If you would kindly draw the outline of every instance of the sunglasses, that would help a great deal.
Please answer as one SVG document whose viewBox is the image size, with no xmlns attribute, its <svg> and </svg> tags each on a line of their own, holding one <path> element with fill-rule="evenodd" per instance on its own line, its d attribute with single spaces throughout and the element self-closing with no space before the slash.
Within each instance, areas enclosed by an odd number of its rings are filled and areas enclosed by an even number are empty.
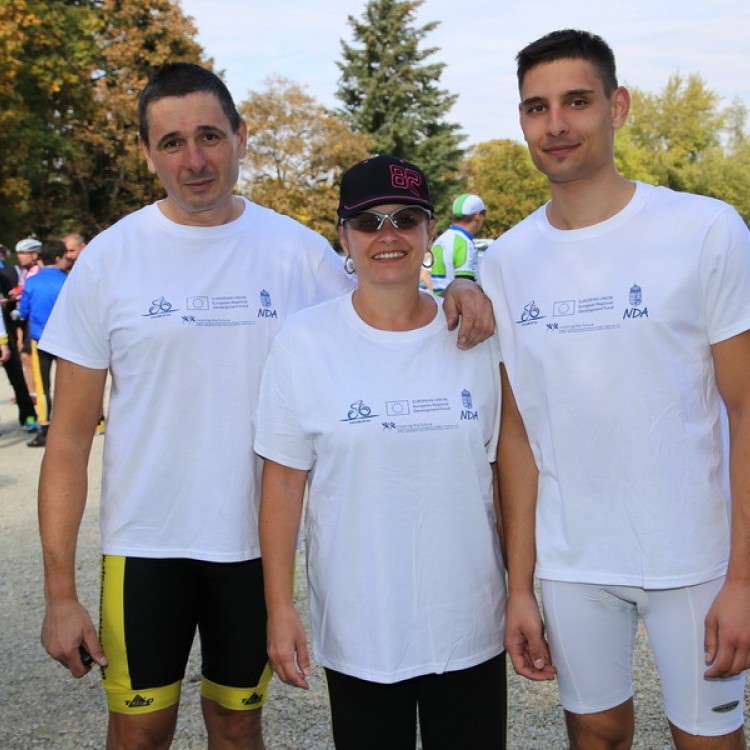
<svg viewBox="0 0 750 750">
<path fill-rule="evenodd" d="M 381 230 L 386 220 L 390 222 L 394 229 L 398 231 L 407 231 L 412 230 L 424 224 L 431 218 L 431 214 L 428 210 L 418 206 L 406 206 L 387 213 L 383 213 L 375 211 L 364 211 L 356 214 L 343 221 L 354 230 L 366 233 L 375 233 Z"/>
</svg>

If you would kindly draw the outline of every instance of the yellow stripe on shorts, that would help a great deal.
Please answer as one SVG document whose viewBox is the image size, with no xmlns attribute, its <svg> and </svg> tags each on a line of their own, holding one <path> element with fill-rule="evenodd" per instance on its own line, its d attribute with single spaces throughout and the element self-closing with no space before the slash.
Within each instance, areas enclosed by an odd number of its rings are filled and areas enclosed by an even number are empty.
<svg viewBox="0 0 750 750">
<path fill-rule="evenodd" d="M 266 664 L 258 685 L 250 688 L 239 688 L 220 685 L 203 677 L 201 688 L 201 694 L 204 698 L 214 701 L 225 709 L 245 711 L 257 709 L 264 705 L 268 697 L 268 687 L 273 674 L 271 664 Z"/>
<path fill-rule="evenodd" d="M 128 665 L 125 635 L 123 601 L 125 566 L 126 558 L 122 556 L 103 555 L 101 566 L 100 639 L 109 665 L 102 669 L 103 686 L 106 693 L 109 711 L 129 715 L 145 714 L 170 707 L 178 703 L 181 690 L 181 680 L 167 686 L 137 690 L 132 688 Z"/>
</svg>

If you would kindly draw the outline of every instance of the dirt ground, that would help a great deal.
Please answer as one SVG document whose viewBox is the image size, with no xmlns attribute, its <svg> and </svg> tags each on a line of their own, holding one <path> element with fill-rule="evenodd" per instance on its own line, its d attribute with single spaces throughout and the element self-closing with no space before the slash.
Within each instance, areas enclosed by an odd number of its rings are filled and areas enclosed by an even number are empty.
<svg viewBox="0 0 750 750">
<path fill-rule="evenodd" d="M 42 574 L 36 516 L 36 487 L 43 449 L 26 447 L 29 435 L 20 429 L 6 376 L 0 372 L 0 615 L 0 660 L 6 684 L 0 721 L 0 747 L 4 750 L 76 750 L 103 747 L 106 728 L 106 705 L 95 671 L 82 680 L 72 679 L 61 666 L 47 657 L 38 640 L 43 611 Z M 323 672 L 315 670 L 310 692 L 295 690 L 276 681 L 264 714 L 267 750 L 332 749 Z M 554 684 L 533 684 L 511 675 L 509 679 L 509 748 L 521 750 L 548 750 L 566 747 L 563 721 Z M 655 668 L 641 633 L 635 666 L 637 725 L 635 748 L 658 750 L 671 747 L 667 724 L 662 714 Z M 95 438 L 90 465 L 90 494 L 80 537 L 77 564 L 80 598 L 96 617 L 98 602 L 98 532 L 97 511 L 102 450 L 106 437 Z M 198 654 L 193 652 L 186 677 L 178 727 L 173 747 L 177 750 L 197 750 L 206 746 L 200 714 L 198 693 L 199 669 Z M 301 609 L 305 611 L 304 561 L 300 559 L 297 591 Z M 460 702 L 456 710 L 460 721 Z"/>
</svg>

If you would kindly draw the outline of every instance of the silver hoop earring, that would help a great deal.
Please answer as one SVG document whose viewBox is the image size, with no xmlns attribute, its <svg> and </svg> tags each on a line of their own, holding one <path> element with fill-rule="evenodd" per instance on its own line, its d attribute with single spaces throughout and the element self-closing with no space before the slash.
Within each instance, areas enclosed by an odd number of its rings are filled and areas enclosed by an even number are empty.
<svg viewBox="0 0 750 750">
<path fill-rule="evenodd" d="M 430 269 L 434 266 L 435 259 L 434 254 L 430 248 L 425 256 L 424 261 L 423 259 L 422 267 L 426 269 Z"/>
<path fill-rule="evenodd" d="M 354 262 L 351 256 L 347 256 L 344 262 L 344 269 L 346 273 L 350 275 L 354 274 L 355 270 Z"/>
</svg>

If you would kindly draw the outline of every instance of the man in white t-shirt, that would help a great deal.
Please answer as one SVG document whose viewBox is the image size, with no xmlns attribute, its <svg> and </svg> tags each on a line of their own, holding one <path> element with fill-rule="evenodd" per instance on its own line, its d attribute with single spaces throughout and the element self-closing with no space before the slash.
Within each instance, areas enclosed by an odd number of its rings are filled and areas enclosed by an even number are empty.
<svg viewBox="0 0 750 750">
<path fill-rule="evenodd" d="M 45 571 L 46 612 L 41 637 L 46 650 L 79 678 L 94 662 L 102 667 L 109 708 L 108 747 L 169 747 L 174 732 L 182 678 L 196 628 L 201 632 L 202 706 L 210 747 L 262 750 L 261 711 L 271 673 L 266 656 L 264 603 L 257 522 L 261 463 L 252 450 L 260 375 L 273 338 L 287 315 L 350 289 L 339 258 L 323 238 L 292 220 L 232 194 L 246 145 L 246 127 L 220 78 L 197 65 L 178 63 L 165 66 L 153 76 L 139 98 L 140 141 L 148 166 L 166 189 L 166 199 L 132 213 L 92 240 L 76 262 L 39 345 L 58 357 L 56 406 L 40 477 L 39 512 Z M 112 381 L 103 469 L 100 520 L 102 535 L 102 598 L 99 636 L 75 589 L 75 548 L 86 495 L 87 462 L 108 371 Z M 493 325 L 481 292 L 470 290 L 462 302 L 462 342 L 467 347 Z"/>
<path fill-rule="evenodd" d="M 637 622 L 642 619 L 653 647 L 673 739 L 678 750 L 743 748 L 743 672 L 750 664 L 750 234 L 735 209 L 720 201 L 629 181 L 616 171 L 613 154 L 614 132 L 625 124 L 630 102 L 628 91 L 617 85 L 614 56 L 601 37 L 567 29 L 546 35 L 519 52 L 520 121 L 534 165 L 548 177 L 552 200 L 499 239 L 483 259 L 482 282 L 495 307 L 503 354 L 503 415 L 498 456 L 509 581 L 505 644 L 516 671 L 530 679 L 557 679 L 573 750 L 612 750 L 630 747 L 633 739 L 632 658 Z M 534 571 L 541 582 L 548 646 L 533 589 Z M 727 416 L 730 440 L 728 447 L 721 430 Z"/>
</svg>

